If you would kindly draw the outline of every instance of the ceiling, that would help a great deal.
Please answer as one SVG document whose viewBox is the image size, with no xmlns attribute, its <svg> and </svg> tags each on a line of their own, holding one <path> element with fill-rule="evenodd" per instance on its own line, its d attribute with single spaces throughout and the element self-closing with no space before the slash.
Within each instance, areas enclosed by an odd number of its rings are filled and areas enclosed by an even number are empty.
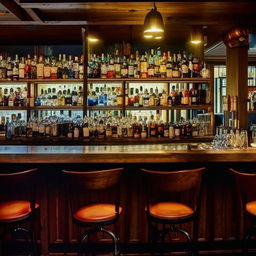
<svg viewBox="0 0 256 256">
<path fill-rule="evenodd" d="M 31 0 L 0 0 L 0 22 L 1 44 L 26 44 L 65 43 L 69 44 L 76 43 L 81 43 L 81 28 L 88 25 L 90 33 L 93 33 L 107 41 L 118 41 L 123 40 L 144 43 L 142 36 L 143 23 L 146 13 L 152 8 L 153 2 L 144 1 L 140 2 L 135 1 L 127 2 L 123 1 L 101 2 L 96 0 L 92 1 L 43 0 L 39 1 Z M 184 42 L 188 42 L 192 26 L 199 25 L 204 27 L 204 33 L 207 37 L 207 47 L 211 46 L 222 39 L 224 33 L 234 26 L 240 25 L 249 26 L 249 28 L 256 27 L 256 1 L 217 0 L 213 1 L 194 1 L 156 1 L 157 8 L 162 13 L 166 29 L 164 43 L 169 44 L 184 44 Z"/>
</svg>

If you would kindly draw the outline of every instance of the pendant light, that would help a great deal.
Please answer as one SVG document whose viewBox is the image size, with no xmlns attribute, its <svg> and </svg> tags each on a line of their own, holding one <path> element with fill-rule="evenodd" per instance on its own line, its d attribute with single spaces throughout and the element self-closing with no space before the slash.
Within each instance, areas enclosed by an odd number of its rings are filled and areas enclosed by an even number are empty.
<svg viewBox="0 0 256 256">
<path fill-rule="evenodd" d="M 202 43 L 203 41 L 203 34 L 202 27 L 200 26 L 193 26 L 192 29 L 191 34 L 191 38 L 190 42 L 195 45 L 198 45 Z"/>
<path fill-rule="evenodd" d="M 144 37 L 150 39 L 156 39 L 158 40 L 163 38 L 164 34 L 164 25 L 162 16 L 160 12 L 156 10 L 158 9 L 157 8 L 154 1 L 154 6 L 149 13 L 148 12 L 144 20 Z"/>
</svg>

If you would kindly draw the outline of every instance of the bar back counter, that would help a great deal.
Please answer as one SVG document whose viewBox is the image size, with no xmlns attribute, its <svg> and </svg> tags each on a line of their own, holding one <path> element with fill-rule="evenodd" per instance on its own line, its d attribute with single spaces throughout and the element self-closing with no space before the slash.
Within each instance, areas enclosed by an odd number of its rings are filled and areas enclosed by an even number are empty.
<svg viewBox="0 0 256 256">
<path fill-rule="evenodd" d="M 205 253 L 235 253 L 240 252 L 244 228 L 248 223 L 244 222 L 240 201 L 231 176 L 228 171 L 228 167 L 248 171 L 255 171 L 256 150 L 252 148 L 244 150 L 199 150 L 188 144 L 154 144 L 152 145 L 99 145 L 77 146 L 0 146 L 0 152 L 1 172 L 21 170 L 32 168 L 40 168 L 41 177 L 37 196 L 40 207 L 40 217 L 41 229 L 37 230 L 36 234 L 41 250 L 41 255 L 73 255 L 77 248 L 78 241 L 86 228 L 78 228 L 73 224 L 68 205 L 68 199 L 61 173 L 62 169 L 73 170 L 101 170 L 113 168 L 125 168 L 121 181 L 120 201 L 123 210 L 117 223 L 109 227 L 120 237 L 121 251 L 125 253 L 136 253 L 149 252 L 147 229 L 147 220 L 145 210 L 145 195 L 144 186 L 145 182 L 139 168 L 154 170 L 179 170 L 206 167 L 203 178 L 202 196 L 200 202 L 199 216 L 193 224 L 181 224 L 182 228 L 194 236 L 199 250 Z M 184 251 L 185 237 L 176 234 L 170 244 L 166 237 L 166 243 L 161 247 L 172 251 Z M 95 248 L 100 251 L 111 247 L 109 238 L 98 233 L 97 235 L 90 238 L 90 246 L 95 246 L 95 242 L 99 243 Z M 85 196 L 78 196 L 77 200 L 86 200 Z M 104 194 L 105 199 L 111 198 L 111 194 Z M 189 198 L 190 194 L 185 195 Z"/>
</svg>

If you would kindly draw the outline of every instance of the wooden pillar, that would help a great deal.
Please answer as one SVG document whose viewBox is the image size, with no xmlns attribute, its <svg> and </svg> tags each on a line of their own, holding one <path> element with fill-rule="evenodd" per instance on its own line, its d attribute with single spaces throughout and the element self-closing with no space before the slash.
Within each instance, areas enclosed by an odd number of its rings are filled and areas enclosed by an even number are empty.
<svg viewBox="0 0 256 256">
<path fill-rule="evenodd" d="M 242 129 L 247 129 L 248 123 L 247 106 L 248 90 L 247 86 L 248 80 L 248 46 L 239 47 L 231 48 L 227 46 L 226 48 L 226 52 L 227 80 L 227 95 L 233 96 L 237 96 L 238 105 L 237 114 L 238 114 L 239 126 Z"/>
</svg>

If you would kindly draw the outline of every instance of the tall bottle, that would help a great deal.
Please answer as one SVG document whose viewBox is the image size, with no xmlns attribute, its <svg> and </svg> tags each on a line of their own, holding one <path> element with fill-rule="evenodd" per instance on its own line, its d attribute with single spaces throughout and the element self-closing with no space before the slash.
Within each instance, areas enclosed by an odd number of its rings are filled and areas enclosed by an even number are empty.
<svg viewBox="0 0 256 256">
<path fill-rule="evenodd" d="M 36 66 L 37 66 L 37 78 L 39 79 L 43 79 L 44 77 L 44 63 L 42 55 L 41 57 L 40 55 L 39 60 Z"/>
</svg>

